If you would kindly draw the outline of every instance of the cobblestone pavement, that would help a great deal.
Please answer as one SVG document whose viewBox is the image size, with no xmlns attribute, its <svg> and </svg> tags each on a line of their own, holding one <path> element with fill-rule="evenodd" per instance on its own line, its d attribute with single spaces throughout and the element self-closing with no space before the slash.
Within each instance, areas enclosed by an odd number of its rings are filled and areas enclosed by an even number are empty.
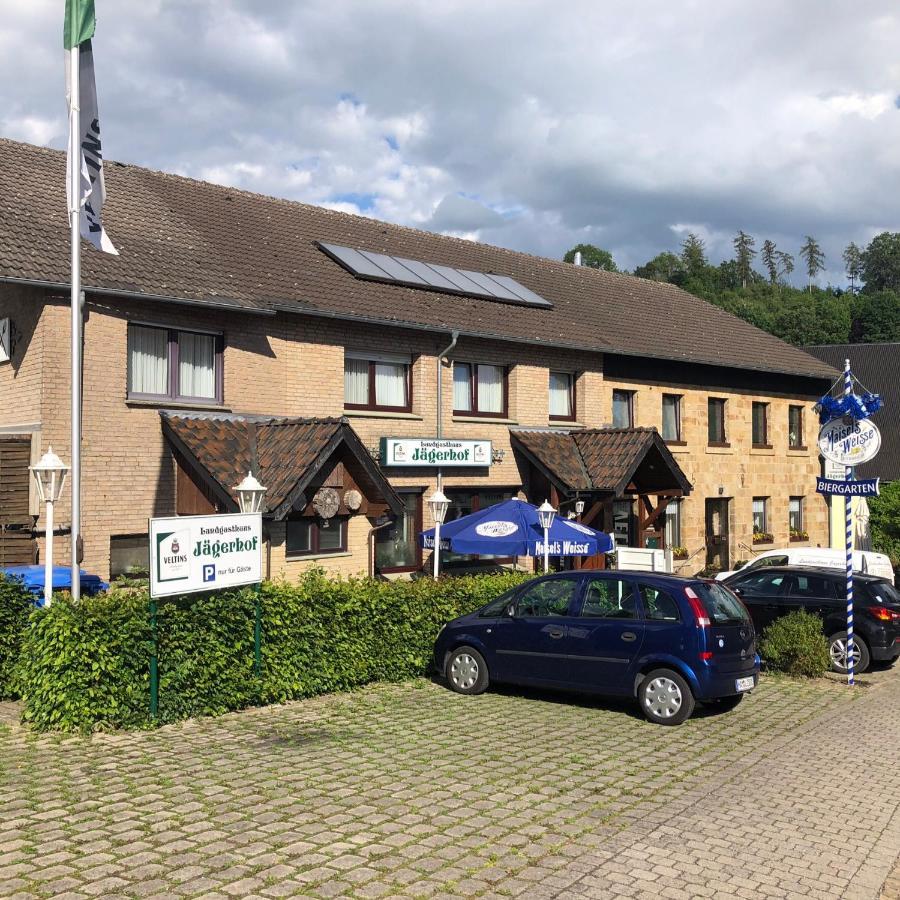
<svg viewBox="0 0 900 900">
<path fill-rule="evenodd" d="M 265 897 L 302 896 L 745 897 L 864 897 L 893 896 L 891 870 L 900 851 L 900 672 L 880 673 L 854 692 L 835 682 L 802 683 L 768 678 L 734 713 L 700 714 L 678 729 L 644 723 L 628 705 L 504 690 L 469 699 L 424 680 L 195 721 L 150 732 L 73 737 L 35 736 L 15 724 L 15 706 L 0 708 L 0 897 Z"/>
</svg>

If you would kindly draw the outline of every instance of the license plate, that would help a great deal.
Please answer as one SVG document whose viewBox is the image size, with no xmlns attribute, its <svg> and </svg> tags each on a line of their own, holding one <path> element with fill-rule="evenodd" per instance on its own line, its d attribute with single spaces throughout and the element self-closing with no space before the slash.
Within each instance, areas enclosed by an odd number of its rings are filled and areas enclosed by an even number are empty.
<svg viewBox="0 0 900 900">
<path fill-rule="evenodd" d="M 741 692 L 753 689 L 755 680 L 753 676 L 736 679 L 735 685 L 736 691 Z"/>
</svg>

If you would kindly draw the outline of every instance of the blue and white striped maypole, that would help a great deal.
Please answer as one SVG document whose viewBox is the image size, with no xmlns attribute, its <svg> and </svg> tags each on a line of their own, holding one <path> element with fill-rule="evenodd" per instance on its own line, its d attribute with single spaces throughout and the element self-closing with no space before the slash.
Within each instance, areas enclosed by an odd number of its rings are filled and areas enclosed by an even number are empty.
<svg viewBox="0 0 900 900">
<path fill-rule="evenodd" d="M 854 685 L 854 666 L 853 609 L 854 605 L 853 590 L 853 543 L 852 498 L 848 493 L 845 497 L 846 554 L 847 637 L 846 642 L 846 654 L 848 685 Z M 844 370 L 844 398 L 849 400 L 852 390 L 852 380 L 850 364 L 850 360 L 846 358 Z M 853 476 L 851 466 L 845 466 L 845 481 L 850 482 Z"/>
</svg>

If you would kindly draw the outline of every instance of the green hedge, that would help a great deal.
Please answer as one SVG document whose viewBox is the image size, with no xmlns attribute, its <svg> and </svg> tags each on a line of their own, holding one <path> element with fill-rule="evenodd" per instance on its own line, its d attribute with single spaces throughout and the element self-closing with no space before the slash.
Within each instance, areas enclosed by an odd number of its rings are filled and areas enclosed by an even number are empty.
<svg viewBox="0 0 900 900">
<path fill-rule="evenodd" d="M 157 623 L 160 683 L 158 722 L 171 722 L 191 716 L 216 714 L 258 703 L 278 702 L 362 685 L 373 680 L 400 680 L 425 673 L 436 634 L 446 621 L 473 610 L 526 578 L 520 574 L 487 575 L 411 582 L 383 582 L 370 579 L 330 580 L 317 571 L 295 583 L 269 582 L 260 589 L 263 614 L 262 677 L 258 682 L 253 673 L 254 592 L 247 589 L 160 602 Z M 63 598 L 32 614 L 15 674 L 24 703 L 23 717 L 38 730 L 85 731 L 149 726 L 149 661 L 151 640 L 146 592 L 120 588 L 75 604 Z"/>
<path fill-rule="evenodd" d="M 770 668 L 798 677 L 820 677 L 830 668 L 830 659 L 827 641 L 823 633 L 821 619 L 803 611 L 796 611 L 774 621 L 764 630 L 760 644 L 760 654 Z"/>
<path fill-rule="evenodd" d="M 29 614 L 34 607 L 34 596 L 23 588 L 21 582 L 6 579 L 0 574 L 0 699 L 7 699 L 15 695 L 12 679 L 13 666 L 18 658 L 25 628 Z"/>
</svg>

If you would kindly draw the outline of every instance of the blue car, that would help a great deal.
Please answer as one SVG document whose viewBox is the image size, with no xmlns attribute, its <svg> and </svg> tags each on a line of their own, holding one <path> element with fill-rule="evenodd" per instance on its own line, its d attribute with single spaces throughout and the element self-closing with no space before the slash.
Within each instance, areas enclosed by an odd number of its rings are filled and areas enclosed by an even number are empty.
<svg viewBox="0 0 900 900">
<path fill-rule="evenodd" d="M 561 573 L 533 579 L 497 598 L 478 611 L 447 623 L 437 638 L 433 657 L 438 672 L 444 675 L 452 689 L 466 695 L 485 691 L 491 681 L 636 698 L 644 715 L 653 723 L 679 725 L 691 715 L 697 701 L 730 710 L 758 683 L 759 665 L 754 628 L 749 614 L 738 598 L 719 582 L 654 573 L 622 571 L 585 571 Z"/>
</svg>

